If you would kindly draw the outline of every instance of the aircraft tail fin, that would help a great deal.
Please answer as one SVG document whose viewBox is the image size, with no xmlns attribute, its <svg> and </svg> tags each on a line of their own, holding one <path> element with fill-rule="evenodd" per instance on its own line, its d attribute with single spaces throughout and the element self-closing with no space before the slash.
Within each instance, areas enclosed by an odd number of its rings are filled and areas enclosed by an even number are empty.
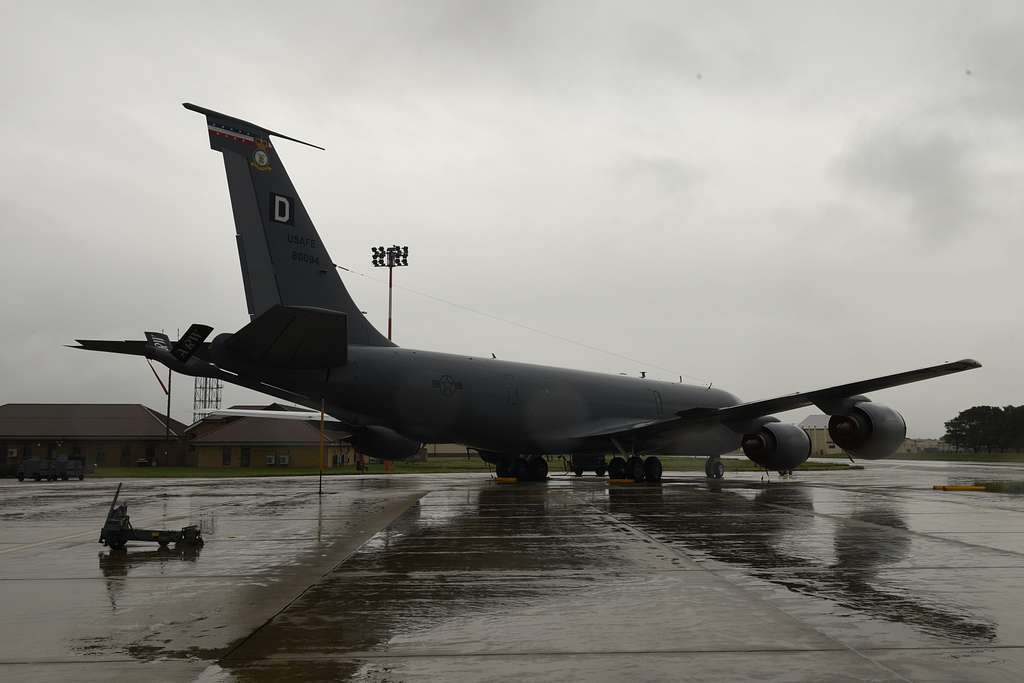
<svg viewBox="0 0 1024 683">
<path fill-rule="evenodd" d="M 185 102 L 184 108 L 203 114 L 206 118 L 211 148 L 223 154 L 236 230 L 236 239 L 249 315 L 254 319 L 276 306 L 310 307 L 339 312 L 346 315 L 348 342 L 353 345 L 394 346 L 364 316 L 347 291 L 336 268 L 270 140 L 273 136 L 324 149 L 267 129 L 250 122 Z"/>
</svg>

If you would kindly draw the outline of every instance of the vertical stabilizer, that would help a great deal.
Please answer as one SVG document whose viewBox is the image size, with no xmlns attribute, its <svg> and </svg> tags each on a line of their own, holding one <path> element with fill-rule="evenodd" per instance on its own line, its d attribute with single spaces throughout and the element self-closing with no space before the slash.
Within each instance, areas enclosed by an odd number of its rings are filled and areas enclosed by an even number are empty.
<svg viewBox="0 0 1024 683">
<path fill-rule="evenodd" d="M 342 312 L 348 316 L 348 342 L 357 345 L 389 346 L 394 345 L 371 325 L 353 301 L 301 201 L 271 141 L 271 136 L 302 142 L 248 122 L 187 103 L 183 107 L 205 115 L 212 149 L 223 154 L 236 230 L 236 237 L 248 311 L 251 317 L 256 317 L 277 305 L 313 307 Z"/>
</svg>

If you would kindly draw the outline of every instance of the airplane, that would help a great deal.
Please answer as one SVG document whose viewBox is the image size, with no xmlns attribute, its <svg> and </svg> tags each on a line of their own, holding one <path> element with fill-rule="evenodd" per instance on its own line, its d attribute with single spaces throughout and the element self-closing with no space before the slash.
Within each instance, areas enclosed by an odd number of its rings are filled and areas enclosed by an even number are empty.
<svg viewBox="0 0 1024 683">
<path fill-rule="evenodd" d="M 165 334 L 147 332 L 145 341 L 78 340 L 75 348 L 142 356 L 187 375 L 216 378 L 304 406 L 311 412 L 265 411 L 284 418 L 315 419 L 325 413 L 345 431 L 354 449 L 373 458 L 402 459 L 415 455 L 424 443 L 459 443 L 473 449 L 502 476 L 530 481 L 547 479 L 547 454 L 596 459 L 596 471 L 616 479 L 660 481 L 664 467 L 656 454 L 681 453 L 706 457 L 705 472 L 710 479 L 722 478 L 725 468 L 719 456 L 738 449 L 764 470 L 789 474 L 811 456 L 810 439 L 800 427 L 780 421 L 774 414 L 813 405 L 830 416 L 828 429 L 833 441 L 854 458 L 877 459 L 892 455 L 906 438 L 906 420 L 894 409 L 872 401 L 863 394 L 981 367 L 976 360 L 966 359 L 831 387 L 748 402 L 717 388 L 399 347 L 379 332 L 355 304 L 292 182 L 271 139 L 277 138 L 324 149 L 250 122 L 185 102 L 182 106 L 205 117 L 211 149 L 222 154 L 236 230 L 236 241 L 250 322 L 234 333 L 220 333 L 207 342 L 213 327 L 194 323 L 174 344 Z"/>
</svg>

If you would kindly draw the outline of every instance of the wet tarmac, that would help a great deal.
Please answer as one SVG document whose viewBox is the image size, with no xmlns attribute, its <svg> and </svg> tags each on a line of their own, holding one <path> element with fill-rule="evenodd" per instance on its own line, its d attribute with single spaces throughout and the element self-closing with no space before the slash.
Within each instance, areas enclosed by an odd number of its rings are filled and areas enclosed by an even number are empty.
<svg viewBox="0 0 1024 683">
<path fill-rule="evenodd" d="M 860 471 L 801 472 L 792 480 L 761 481 L 758 474 L 732 474 L 720 485 L 689 474 L 669 475 L 662 485 L 608 486 L 603 480 L 557 476 L 542 484 L 502 485 L 483 475 L 328 477 L 320 500 L 315 478 L 126 480 L 123 495 L 136 526 L 171 528 L 200 523 L 207 543 L 192 551 L 135 544 L 119 555 L 95 542 L 116 482 L 0 483 L 0 679 L 268 681 L 275 680 L 588 680 L 1021 680 L 1024 662 L 1024 497 L 997 494 L 936 492 L 930 486 L 986 479 L 1024 479 L 1022 467 L 883 461 Z"/>
</svg>

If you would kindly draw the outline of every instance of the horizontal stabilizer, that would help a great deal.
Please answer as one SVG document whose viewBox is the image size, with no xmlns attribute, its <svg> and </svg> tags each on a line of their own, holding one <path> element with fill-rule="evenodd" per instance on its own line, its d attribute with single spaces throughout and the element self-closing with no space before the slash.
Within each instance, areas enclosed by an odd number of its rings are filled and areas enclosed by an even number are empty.
<svg viewBox="0 0 1024 683">
<path fill-rule="evenodd" d="M 146 349 L 148 342 L 139 340 L 114 341 L 106 340 L 76 340 L 79 346 L 69 346 L 72 348 L 110 353 L 117 353 L 129 355 L 146 356 Z"/>
<path fill-rule="evenodd" d="M 347 314 L 319 308 L 277 305 L 269 309 L 229 338 L 226 343 L 228 350 L 252 363 L 278 368 L 297 369 L 322 369 L 346 365 L 348 348 Z"/>
</svg>

